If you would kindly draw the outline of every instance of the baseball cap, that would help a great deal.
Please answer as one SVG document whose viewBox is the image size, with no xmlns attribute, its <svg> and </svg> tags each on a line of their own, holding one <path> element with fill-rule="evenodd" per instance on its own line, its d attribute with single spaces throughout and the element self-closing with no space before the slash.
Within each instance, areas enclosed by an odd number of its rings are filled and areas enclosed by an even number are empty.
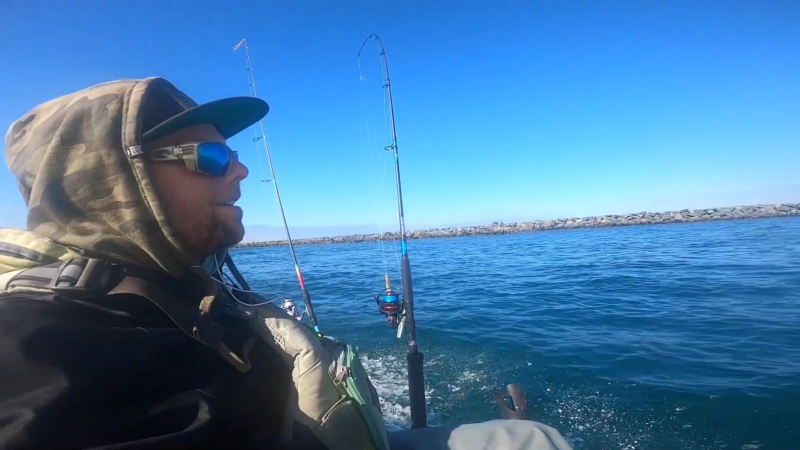
<svg viewBox="0 0 800 450">
<path fill-rule="evenodd" d="M 269 106 L 265 101 L 255 97 L 233 97 L 212 101 L 202 104 L 197 103 L 166 80 L 160 79 L 153 86 L 144 103 L 142 138 L 143 143 L 149 142 L 169 134 L 179 129 L 202 124 L 211 124 L 226 140 L 254 124 L 266 116 L 269 111 Z"/>
</svg>

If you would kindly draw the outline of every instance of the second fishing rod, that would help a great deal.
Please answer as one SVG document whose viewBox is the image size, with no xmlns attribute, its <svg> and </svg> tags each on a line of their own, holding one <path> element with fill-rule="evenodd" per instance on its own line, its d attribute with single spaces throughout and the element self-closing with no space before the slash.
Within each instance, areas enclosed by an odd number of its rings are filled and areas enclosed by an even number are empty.
<svg viewBox="0 0 800 450">
<path fill-rule="evenodd" d="M 311 321 L 317 337 L 322 338 L 323 336 L 319 328 L 317 318 L 314 312 L 313 305 L 300 268 L 283 207 L 278 184 L 275 174 L 274 167 L 266 135 L 263 119 L 259 121 L 262 136 L 254 138 L 255 141 L 262 140 L 263 142 L 268 161 L 271 176 L 285 232 L 293 261 L 296 274 L 301 289 L 304 305 Z M 234 52 L 243 46 L 245 51 L 246 63 L 249 84 L 252 89 L 252 96 L 258 97 L 256 84 L 254 78 L 248 44 L 245 38 L 233 48 Z"/>
</svg>

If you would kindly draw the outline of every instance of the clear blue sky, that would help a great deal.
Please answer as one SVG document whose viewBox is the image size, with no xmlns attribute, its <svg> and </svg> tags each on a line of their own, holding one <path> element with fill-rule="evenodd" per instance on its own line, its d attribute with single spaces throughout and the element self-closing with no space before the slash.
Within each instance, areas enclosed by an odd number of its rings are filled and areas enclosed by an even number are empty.
<svg viewBox="0 0 800 450">
<path fill-rule="evenodd" d="M 267 131 L 290 224 L 297 227 L 394 224 L 391 170 L 381 190 L 383 123 L 378 60 L 373 46 L 362 60 L 367 81 L 360 83 L 356 52 L 367 34 L 380 33 L 387 49 L 393 82 L 408 225 L 418 227 L 758 203 L 800 201 L 800 1 L 527 2 L 295 2 L 123 1 L 5 0 L 0 13 L 0 116 L 2 130 L 37 103 L 113 78 L 165 76 L 199 102 L 248 93 L 243 55 L 230 50 L 243 37 L 250 42 L 259 94 L 271 104 Z M 262 149 L 253 146 L 251 130 L 232 140 L 252 172 L 243 187 L 246 225 L 280 223 L 272 190 L 257 180 L 268 177 Z M 21 226 L 24 207 L 10 173 L 0 168 L 0 226 Z"/>
</svg>

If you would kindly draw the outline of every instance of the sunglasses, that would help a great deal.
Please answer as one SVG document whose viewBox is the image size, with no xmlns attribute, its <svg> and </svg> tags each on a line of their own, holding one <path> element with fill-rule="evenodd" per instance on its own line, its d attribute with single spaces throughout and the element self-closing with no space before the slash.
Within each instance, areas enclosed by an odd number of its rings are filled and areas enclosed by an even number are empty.
<svg viewBox="0 0 800 450">
<path fill-rule="evenodd" d="M 183 160 L 188 170 L 216 177 L 223 177 L 227 175 L 235 161 L 238 161 L 238 154 L 227 146 L 223 144 L 210 142 L 194 142 L 170 147 L 160 148 L 148 152 L 149 159 L 156 161 L 162 161 Z"/>
</svg>

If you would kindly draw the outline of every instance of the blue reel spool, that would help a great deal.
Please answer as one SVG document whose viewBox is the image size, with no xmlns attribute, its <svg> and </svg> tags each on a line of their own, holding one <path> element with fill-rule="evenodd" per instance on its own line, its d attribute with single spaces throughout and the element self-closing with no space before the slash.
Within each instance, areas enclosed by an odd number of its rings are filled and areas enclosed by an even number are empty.
<svg viewBox="0 0 800 450">
<path fill-rule="evenodd" d="M 383 302 L 388 303 L 398 302 L 400 301 L 399 294 L 390 291 L 383 294 Z"/>
<path fill-rule="evenodd" d="M 400 294 L 389 290 L 385 290 L 380 294 L 376 295 L 376 302 L 378 306 L 379 312 L 386 316 L 389 324 L 392 329 L 395 329 L 398 325 L 403 316 L 404 304 Z"/>
</svg>

